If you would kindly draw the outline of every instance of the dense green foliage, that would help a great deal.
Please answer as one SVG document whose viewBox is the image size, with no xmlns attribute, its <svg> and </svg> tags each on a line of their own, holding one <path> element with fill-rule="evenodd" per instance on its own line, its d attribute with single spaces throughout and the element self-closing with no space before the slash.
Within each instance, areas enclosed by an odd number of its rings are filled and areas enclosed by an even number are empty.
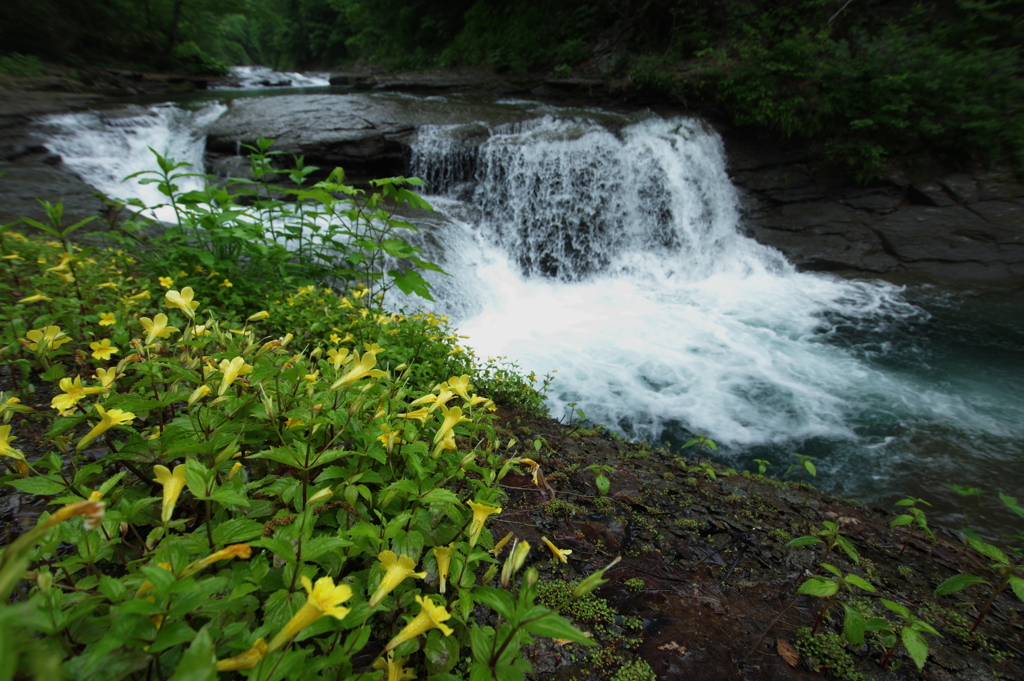
<svg viewBox="0 0 1024 681">
<path fill-rule="evenodd" d="M 332 66 L 361 59 L 401 69 L 486 64 L 500 71 L 598 75 L 649 98 L 718 106 L 736 122 L 817 144 L 845 173 L 866 180 L 896 162 L 928 157 L 950 162 L 1009 162 L 1024 168 L 1024 84 L 1021 49 L 1024 44 L 1024 0 L 948 0 L 929 4 L 890 0 L 738 0 L 711 4 L 694 0 L 460 0 L 443 4 L 421 0 L 170 0 L 11 0 L 0 8 L 0 50 L 75 63 L 130 61 L 143 65 L 170 65 L 195 73 L 216 73 L 227 63 L 265 62 L 279 67 Z"/>
<path fill-rule="evenodd" d="M 341 184 L 342 172 L 303 190 L 301 162 L 290 208 L 260 192 L 259 178 L 271 144 L 262 138 L 252 154 L 256 199 L 241 207 L 226 188 L 209 186 L 184 193 L 185 165 L 157 156 L 157 169 L 138 176 L 159 186 L 176 217 L 156 256 L 130 240 L 123 249 L 70 242 L 92 219 L 64 226 L 61 205 L 44 204 L 49 221 L 23 220 L 38 236 L 0 227 L 0 351 L 10 392 L 0 393 L 0 487 L 48 509 L 0 546 L 0 678 L 145 679 L 215 679 L 219 672 L 238 672 L 252 679 L 411 679 L 520 681 L 533 667 L 519 651 L 536 637 L 554 637 L 590 647 L 592 641 L 538 598 L 540 573 L 525 564 L 531 545 L 490 536 L 488 516 L 502 513 L 502 478 L 518 464 L 537 466 L 496 436 L 493 400 L 478 394 L 474 376 L 527 407 L 540 405 L 531 381 L 497 364 L 481 371 L 442 316 L 387 311 L 381 306 L 387 289 L 428 266 L 388 230 L 397 227 L 390 205 L 430 206 L 404 187 L 418 181 L 393 178 L 372 182 L 377 191 L 365 194 Z M 604 580 L 599 569 L 573 588 L 559 608 L 595 590 Z M 300 242 L 289 259 L 264 247 L 288 236 Z M 296 222 L 326 242 L 302 246 L 300 235 L 281 231 Z M 385 255 L 399 257 L 408 265 L 385 269 Z M 430 287 L 414 278 L 410 290 L 428 296 Z M 547 544 L 561 564 L 570 552 Z M 260 286 L 243 286 L 244 277 L 262 277 Z M 238 287 L 222 275 L 237 274 Z"/>
</svg>

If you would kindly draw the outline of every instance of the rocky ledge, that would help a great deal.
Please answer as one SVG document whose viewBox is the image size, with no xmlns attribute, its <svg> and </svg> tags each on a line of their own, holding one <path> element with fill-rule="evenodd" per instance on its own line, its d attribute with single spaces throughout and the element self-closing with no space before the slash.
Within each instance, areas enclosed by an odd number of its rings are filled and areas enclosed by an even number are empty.
<svg viewBox="0 0 1024 681">
<path fill-rule="evenodd" d="M 798 269 L 882 278 L 899 283 L 922 283 L 977 289 L 1018 289 L 1024 286 L 1024 186 L 1009 171 L 987 170 L 968 172 L 938 169 L 911 179 L 901 173 L 863 187 L 823 175 L 814 156 L 774 140 L 763 140 L 744 132 L 723 128 L 732 179 L 740 191 L 744 227 L 750 236 L 781 251 Z"/>
</svg>

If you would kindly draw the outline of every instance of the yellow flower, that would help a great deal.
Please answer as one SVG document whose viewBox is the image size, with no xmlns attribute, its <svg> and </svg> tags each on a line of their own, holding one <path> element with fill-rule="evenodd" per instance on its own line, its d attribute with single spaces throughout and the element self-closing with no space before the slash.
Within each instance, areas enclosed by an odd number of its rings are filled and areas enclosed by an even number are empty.
<svg viewBox="0 0 1024 681">
<path fill-rule="evenodd" d="M 421 612 L 402 629 L 400 633 L 390 640 L 385 648 L 385 652 L 389 652 L 405 641 L 410 640 L 434 628 L 440 629 L 445 636 L 451 635 L 454 630 L 442 623 L 452 617 L 442 606 L 434 604 L 431 600 L 417 595 L 415 599 L 421 606 Z"/>
<path fill-rule="evenodd" d="M 513 532 L 508 532 L 489 552 L 491 555 L 496 557 L 512 538 L 513 538 L 514 534 Z"/>
<path fill-rule="evenodd" d="M 148 289 L 140 293 L 129 297 L 130 300 L 145 300 L 150 299 L 150 293 Z"/>
<path fill-rule="evenodd" d="M 167 325 L 168 319 L 167 315 L 163 313 L 158 313 L 152 319 L 145 317 L 140 317 L 139 321 L 143 328 L 147 333 L 146 346 L 150 345 L 158 338 L 168 338 L 173 333 L 179 331 L 178 328 Z"/>
<path fill-rule="evenodd" d="M 195 310 L 199 307 L 200 303 L 193 300 L 194 296 L 193 288 L 187 286 L 179 291 L 170 290 L 165 293 L 165 302 L 168 307 L 181 309 L 189 319 L 194 319 Z"/>
<path fill-rule="evenodd" d="M 532 480 L 535 486 L 540 486 L 539 479 L 539 475 L 541 468 L 537 462 L 528 458 L 521 458 L 512 460 L 515 462 L 524 463 L 528 465 L 532 472 Z"/>
<path fill-rule="evenodd" d="M 262 320 L 269 319 L 270 315 L 268 311 L 264 310 L 247 317 L 247 321 L 253 322 Z"/>
<path fill-rule="evenodd" d="M 105 338 L 98 342 L 90 342 L 90 348 L 93 350 L 92 355 L 95 359 L 104 361 L 109 360 L 112 354 L 119 353 L 119 349 L 111 345 L 110 339 Z"/>
<path fill-rule="evenodd" d="M 404 554 L 399 557 L 392 551 L 388 550 L 378 553 L 378 559 L 383 565 L 385 572 L 381 582 L 369 602 L 370 607 L 376 606 L 393 590 L 409 576 L 421 579 L 426 577 L 426 572 L 415 572 L 416 562 Z"/>
<path fill-rule="evenodd" d="M 229 280 L 225 278 L 220 285 L 222 287 L 228 288 L 233 287 L 233 285 Z"/>
<path fill-rule="evenodd" d="M 165 288 L 169 288 L 174 285 L 174 280 L 170 277 L 164 276 L 158 277 L 159 284 Z"/>
<path fill-rule="evenodd" d="M 448 381 L 448 388 L 456 394 L 457 394 L 465 400 L 470 401 L 468 390 L 470 386 L 469 379 L 471 378 L 467 375 L 463 375 L 459 377 L 451 377 Z"/>
<path fill-rule="evenodd" d="M 444 451 L 457 450 L 457 445 L 455 441 L 455 436 L 453 431 L 448 431 L 445 435 L 436 445 L 432 453 L 432 457 L 436 458 Z"/>
<path fill-rule="evenodd" d="M 542 536 L 542 540 L 552 553 L 554 562 L 567 563 L 567 558 L 572 552 L 572 550 L 559 549 L 549 540 L 546 537 Z"/>
<path fill-rule="evenodd" d="M 376 377 L 381 377 L 386 376 L 386 372 L 372 368 L 376 366 L 376 354 L 373 352 L 367 352 L 363 354 L 361 358 L 357 352 L 353 353 L 355 360 L 355 366 L 347 373 L 332 384 L 330 390 L 336 390 L 345 387 L 358 380 L 367 376 Z"/>
<path fill-rule="evenodd" d="M 105 503 L 99 501 L 87 500 L 66 505 L 55 512 L 44 524 L 45 527 L 52 527 L 68 519 L 77 515 L 82 515 L 86 516 L 86 522 L 97 523 L 103 518 L 104 514 Z"/>
<path fill-rule="evenodd" d="M 244 652 L 236 656 L 217 661 L 216 665 L 217 671 L 229 671 L 248 670 L 254 668 L 262 659 L 267 653 L 268 647 L 263 638 L 259 638 L 251 648 Z"/>
<path fill-rule="evenodd" d="M 112 368 L 108 369 L 98 368 L 95 373 L 95 377 L 100 381 L 102 387 L 109 389 L 114 383 L 116 376 L 116 368 Z"/>
<path fill-rule="evenodd" d="M 210 555 L 191 564 L 183 570 L 179 576 L 179 580 L 185 578 L 201 570 L 217 561 L 233 559 L 237 558 L 242 559 L 249 559 L 251 556 L 251 547 L 247 544 L 233 544 L 215 552 Z"/>
<path fill-rule="evenodd" d="M 154 480 L 163 486 L 163 496 L 161 517 L 164 524 L 171 519 L 176 502 L 186 484 L 185 465 L 180 464 L 175 467 L 173 473 L 166 467 L 162 465 L 156 465 L 153 470 L 156 476 Z"/>
<path fill-rule="evenodd" d="M 471 419 L 463 416 L 462 411 L 460 407 L 453 407 L 449 409 L 445 406 L 441 406 L 441 410 L 444 417 L 444 421 L 435 436 L 433 441 L 435 445 L 445 438 L 446 434 L 454 428 L 458 423 L 471 421 Z"/>
<path fill-rule="evenodd" d="M 118 286 L 119 285 L 113 282 L 105 282 L 98 285 L 98 288 L 117 288 Z"/>
<path fill-rule="evenodd" d="M 99 316 L 100 318 L 98 322 L 100 326 L 107 326 L 112 325 L 116 323 L 116 317 L 114 313 L 102 312 Z"/>
<path fill-rule="evenodd" d="M 378 657 L 373 664 L 373 668 L 386 671 L 385 678 L 381 681 L 413 681 L 416 677 L 412 669 L 402 667 L 408 658 L 401 658 L 394 660 L 390 652 L 386 657 Z"/>
<path fill-rule="evenodd" d="M 455 550 L 450 546 L 438 546 L 433 548 L 433 552 L 437 563 L 439 579 L 439 590 L 443 595 L 446 591 L 447 578 L 450 570 L 451 557 Z"/>
<path fill-rule="evenodd" d="M 14 460 L 19 469 L 23 475 L 28 474 L 28 467 L 23 453 L 19 450 L 11 446 L 10 442 L 17 438 L 9 436 L 12 426 L 3 424 L 0 428 L 0 456 L 5 456 Z"/>
<path fill-rule="evenodd" d="M 378 438 L 384 445 L 388 454 L 392 453 L 395 444 L 404 444 L 404 442 L 401 438 L 402 430 L 391 430 L 388 424 L 384 423 L 381 425 L 382 435 L 378 436 Z"/>
<path fill-rule="evenodd" d="M 303 375 L 305 380 L 312 384 L 317 382 L 319 375 L 319 370 L 317 370 L 312 373 Z"/>
<path fill-rule="evenodd" d="M 349 355 L 349 348 L 336 349 L 328 350 L 328 355 L 330 359 L 330 362 L 335 369 L 340 369 L 345 362 Z"/>
<path fill-rule="evenodd" d="M 210 329 L 208 328 L 209 324 L 201 324 L 192 326 L 192 336 L 195 338 L 209 336 L 211 333 Z"/>
<path fill-rule="evenodd" d="M 65 343 L 70 342 L 70 338 L 56 326 L 47 326 L 42 329 L 36 330 L 37 329 L 29 330 L 26 334 L 27 339 L 32 342 L 28 343 L 29 350 L 38 351 L 41 345 L 44 349 L 48 347 L 54 349 L 58 348 Z"/>
<path fill-rule="evenodd" d="M 318 579 L 314 588 L 309 577 L 301 576 L 301 581 L 308 595 L 307 601 L 270 643 L 267 652 L 275 652 L 297 634 L 323 616 L 331 616 L 340 620 L 345 618 L 351 609 L 339 605 L 352 597 L 352 589 L 346 584 L 335 585 L 333 579 L 329 576 Z"/>
<path fill-rule="evenodd" d="M 235 462 L 232 467 L 227 476 L 228 481 L 232 480 L 243 467 L 243 464 L 240 462 Z"/>
<path fill-rule="evenodd" d="M 191 394 L 187 403 L 189 407 L 197 401 L 210 394 L 213 391 L 210 387 L 204 384 L 196 388 Z"/>
<path fill-rule="evenodd" d="M 100 405 L 96 403 L 95 408 L 101 417 L 101 421 L 84 437 L 79 442 L 76 448 L 79 452 L 101 434 L 105 432 L 114 426 L 130 423 L 136 416 L 131 412 L 126 412 L 119 409 L 111 409 L 107 411 Z"/>
<path fill-rule="evenodd" d="M 64 394 L 58 395 L 51 399 L 51 407 L 63 412 L 69 409 L 88 394 L 94 394 L 107 392 L 107 388 L 97 387 L 84 388 L 80 377 L 71 378 L 66 377 L 60 380 L 59 385 Z"/>
<path fill-rule="evenodd" d="M 302 420 L 291 417 L 289 417 L 286 422 L 285 427 L 287 429 L 289 429 L 301 426 L 306 424 Z"/>
<path fill-rule="evenodd" d="M 412 419 L 418 420 L 423 424 L 429 416 L 429 411 L 425 408 L 421 408 L 414 411 L 396 415 L 401 418 Z"/>
<path fill-rule="evenodd" d="M 475 501 L 468 501 L 467 504 L 473 511 L 473 517 L 468 530 L 470 541 L 470 546 L 475 546 L 482 530 L 487 517 L 493 514 L 500 513 L 502 509 L 499 507 L 476 503 Z"/>
<path fill-rule="evenodd" d="M 37 289 L 35 295 L 23 298 L 18 301 L 20 303 L 25 303 L 38 302 L 42 301 L 51 302 L 52 299 L 44 295 Z"/>
<path fill-rule="evenodd" d="M 337 344 L 341 342 L 341 337 L 336 333 L 332 333 L 330 337 L 330 341 L 335 344 Z"/>
<path fill-rule="evenodd" d="M 246 375 L 252 372 L 253 366 L 246 364 L 244 358 L 240 357 L 236 357 L 230 361 L 226 359 L 220 361 L 219 368 L 223 375 L 221 383 L 218 392 L 218 396 L 223 395 L 234 381 L 240 376 Z"/>
</svg>

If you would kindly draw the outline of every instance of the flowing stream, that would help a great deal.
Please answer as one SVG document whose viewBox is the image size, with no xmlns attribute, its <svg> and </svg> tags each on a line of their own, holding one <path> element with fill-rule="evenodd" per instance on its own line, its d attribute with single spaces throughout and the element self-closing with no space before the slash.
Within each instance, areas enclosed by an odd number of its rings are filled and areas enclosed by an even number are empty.
<svg viewBox="0 0 1024 681">
<path fill-rule="evenodd" d="M 516 113 L 496 122 L 465 120 L 421 127 L 412 148 L 412 172 L 428 180 L 437 215 L 424 224 L 423 248 L 453 276 L 435 279 L 436 309 L 449 315 L 481 356 L 505 356 L 539 375 L 558 369 L 549 399 L 553 415 L 568 420 L 573 408 L 629 437 L 678 446 L 699 432 L 719 443 L 718 459 L 740 468 L 753 468 L 755 457 L 772 461 L 769 471 L 781 476 L 799 453 L 817 458 L 817 486 L 871 503 L 888 504 L 904 495 L 923 497 L 936 504 L 931 516 L 956 525 L 958 498 L 938 485 L 953 482 L 1024 497 L 1024 301 L 1019 295 L 979 296 L 797 272 L 780 254 L 740 235 L 736 193 L 729 181 L 721 141 L 701 120 L 556 109 L 527 102 L 498 102 Z M 222 114 L 225 105 L 210 102 L 198 109 L 163 106 L 52 117 L 43 122 L 49 145 L 75 170 L 104 192 L 158 202 L 148 188 L 120 181 L 126 174 L 153 167 L 147 147 L 201 164 L 204 126 Z M 1019 522 L 996 505 L 982 513 L 991 533 L 1022 531 Z"/>
</svg>

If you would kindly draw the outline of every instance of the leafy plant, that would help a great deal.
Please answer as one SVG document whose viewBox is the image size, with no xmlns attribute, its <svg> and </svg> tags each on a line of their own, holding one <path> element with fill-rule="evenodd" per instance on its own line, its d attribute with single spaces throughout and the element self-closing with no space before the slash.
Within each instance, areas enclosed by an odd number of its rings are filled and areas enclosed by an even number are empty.
<svg viewBox="0 0 1024 681">
<path fill-rule="evenodd" d="M 607 495 L 610 489 L 610 479 L 604 474 L 614 472 L 614 467 L 606 465 L 593 464 L 586 467 L 585 469 L 594 472 L 595 476 L 595 482 L 599 495 L 603 497 Z"/>
<path fill-rule="evenodd" d="M 712 451 L 718 451 L 717 445 L 714 441 L 702 434 L 697 434 L 694 438 L 690 439 L 687 443 L 683 445 L 683 450 L 693 446 L 697 446 L 697 464 L 699 465 L 703 456 L 705 448 L 706 448 Z"/>
<path fill-rule="evenodd" d="M 978 615 L 969 633 L 973 634 L 990 610 L 995 600 L 1008 586 L 1020 600 L 1024 602 L 1024 552 L 1016 549 L 1009 555 L 998 548 L 981 540 L 968 537 L 967 542 L 974 550 L 990 560 L 989 569 L 997 576 L 997 581 L 994 585 L 977 575 L 961 573 L 949 578 L 937 587 L 934 594 L 940 596 L 956 593 L 976 584 L 986 584 L 992 587 L 988 598 L 978 611 Z"/>
<path fill-rule="evenodd" d="M 797 453 L 791 454 L 799 460 L 790 466 L 787 470 L 785 474 L 787 478 L 795 470 L 799 470 L 798 483 L 798 489 L 802 489 L 802 479 L 804 471 L 808 472 L 812 477 L 816 477 L 816 467 L 812 462 L 817 458 Z"/>
<path fill-rule="evenodd" d="M 831 551 L 837 546 L 855 563 L 859 563 L 859 555 L 856 549 L 846 538 L 841 535 L 838 524 L 831 521 L 823 521 L 823 529 L 815 534 L 798 537 L 788 542 L 785 546 L 798 547 L 813 545 L 821 543 L 825 543 L 825 551 L 821 559 L 822 561 L 826 560 Z"/>
<path fill-rule="evenodd" d="M 816 633 L 820 625 L 844 589 L 851 592 L 856 588 L 875 593 L 875 587 L 862 578 L 854 574 L 844 574 L 836 567 L 827 563 L 821 563 L 820 567 L 831 573 L 832 577 L 817 575 L 811 577 L 798 588 L 797 593 L 815 596 L 826 600 L 815 621 L 811 631 L 812 635 Z M 859 611 L 845 602 L 841 602 L 845 613 L 844 624 L 844 635 L 851 645 L 858 647 L 863 644 L 866 623 Z"/>
<path fill-rule="evenodd" d="M 0 483 L 42 505 L 53 504 L 35 527 L 9 543 L 0 556 L 0 630 L 5 668 L 21 676 L 39 659 L 70 678 L 209 678 L 218 671 L 247 670 L 253 678 L 366 678 L 353 669 L 352 658 L 373 639 L 387 642 L 376 666 L 400 677 L 408 665 L 432 675 L 446 675 L 462 661 L 481 679 L 519 678 L 530 666 L 517 652 L 536 635 L 588 641 L 561 616 L 535 602 L 536 571 L 514 581 L 530 547 L 520 541 L 499 590 L 488 585 L 495 573 L 487 517 L 501 512 L 501 471 L 507 468 L 490 420 L 493 402 L 475 392 L 468 361 L 442 317 L 387 312 L 364 285 L 340 293 L 306 284 L 275 298 L 251 289 L 234 304 L 255 306 L 222 318 L 191 286 L 175 287 L 172 274 L 141 275 L 138 256 L 114 249 L 81 248 L 67 241 L 55 206 L 42 230 L 57 240 L 42 242 L 9 230 L 1 233 L 4 346 L 0 348 L 8 367 L 26 366 L 21 395 L 52 394 L 48 409 L 31 409 L 12 397 L 3 402 L 0 454 L 8 468 Z M 183 197 L 173 186 L 183 167 L 165 159 L 156 175 L 193 238 L 203 240 L 202 224 L 226 225 L 235 218 L 215 214 L 221 206 Z M 476 620 L 478 605 L 495 609 L 487 627 Z M 40 449 L 24 453 L 10 443 L 22 436 Z M 602 570 L 581 584 L 597 588 Z"/>
<path fill-rule="evenodd" d="M 927 641 L 922 634 L 941 636 L 930 624 L 914 616 L 906 606 L 884 598 L 879 600 L 885 607 L 903 618 L 902 622 L 897 628 L 883 618 L 872 618 L 866 621 L 866 630 L 879 633 L 887 650 L 880 661 L 880 665 L 887 668 L 892 658 L 902 644 L 919 670 L 923 669 L 929 651 Z"/>
<path fill-rule="evenodd" d="M 934 543 L 936 542 L 935 535 L 928 526 L 925 512 L 916 506 L 917 504 L 932 505 L 923 499 L 907 497 L 894 503 L 898 506 L 903 507 L 909 512 L 899 515 L 890 522 L 890 527 L 909 526 L 907 536 L 897 557 L 901 557 L 912 539 L 915 526 Z"/>
</svg>

